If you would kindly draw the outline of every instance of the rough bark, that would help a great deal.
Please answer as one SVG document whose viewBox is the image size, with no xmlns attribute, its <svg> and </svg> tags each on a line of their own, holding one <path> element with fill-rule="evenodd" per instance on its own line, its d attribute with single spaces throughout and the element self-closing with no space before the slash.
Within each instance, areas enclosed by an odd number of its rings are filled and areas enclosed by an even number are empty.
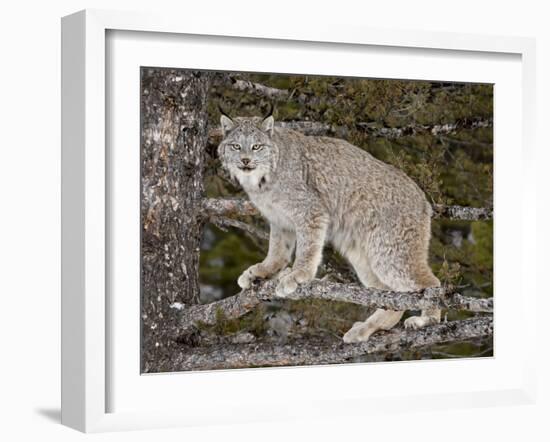
<svg viewBox="0 0 550 442">
<path fill-rule="evenodd" d="M 259 212 L 253 204 L 248 200 L 236 198 L 207 198 L 202 201 L 203 213 L 206 218 L 213 217 L 247 216 L 254 216 L 259 215 Z"/>
<path fill-rule="evenodd" d="M 219 228 L 225 231 L 230 227 L 234 227 L 241 230 L 248 235 L 253 239 L 269 240 L 269 233 L 263 230 L 251 225 L 235 219 L 222 217 L 211 217 L 209 221 Z"/>
<path fill-rule="evenodd" d="M 471 119 L 463 119 L 452 123 L 427 125 L 411 125 L 400 127 L 380 127 L 373 123 L 358 123 L 357 126 L 361 131 L 365 132 L 372 137 L 381 137 L 392 139 L 408 136 L 413 136 L 418 134 L 427 132 L 438 136 L 453 133 L 461 129 L 474 129 L 479 128 L 492 127 L 493 123 L 493 119 L 473 118 Z M 276 121 L 275 127 L 296 130 L 306 135 L 315 136 L 333 136 L 346 139 L 349 134 L 349 129 L 342 126 L 336 126 L 326 123 L 311 121 Z M 213 146 L 217 146 L 221 140 L 222 136 L 222 132 L 220 128 L 212 128 L 209 133 L 209 145 Z"/>
<path fill-rule="evenodd" d="M 265 98 L 272 101 L 287 101 L 291 100 L 304 105 L 314 106 L 319 104 L 320 98 L 314 95 L 309 95 L 302 93 L 298 93 L 284 89 L 275 88 L 259 83 L 229 75 L 226 78 L 231 82 L 232 88 L 239 91 L 248 93 L 255 96 Z"/>
<path fill-rule="evenodd" d="M 251 202 L 243 199 L 208 198 L 202 202 L 204 216 L 209 217 L 216 217 L 228 216 L 226 217 L 259 215 L 258 211 Z M 433 205 L 433 218 L 443 218 L 455 220 L 489 220 L 493 218 L 493 209 L 485 207 L 478 208 L 461 206 L 455 205 L 451 206 L 441 205 Z"/>
<path fill-rule="evenodd" d="M 457 342 L 490 337 L 493 333 L 493 317 L 485 316 L 460 321 L 446 322 L 434 325 L 418 330 L 406 330 L 399 328 L 374 334 L 366 343 L 346 344 L 336 338 L 330 339 L 286 342 L 285 344 L 268 342 L 241 344 L 226 343 L 207 347 L 197 347 L 182 345 L 178 350 L 157 364 L 158 372 L 169 371 L 203 370 L 258 367 L 333 364 L 359 362 L 358 358 L 377 353 L 395 353 L 400 351 L 418 349 L 450 342 Z"/>
<path fill-rule="evenodd" d="M 455 205 L 448 206 L 444 205 L 434 205 L 433 216 L 435 218 L 444 218 L 456 220 L 489 220 L 493 219 L 493 207 L 467 207 Z"/>
<path fill-rule="evenodd" d="M 300 287 L 285 299 L 299 300 L 304 299 L 319 299 L 352 303 L 369 307 L 385 308 L 395 310 L 418 310 L 434 308 L 448 308 L 478 312 L 493 312 L 493 299 L 469 298 L 458 294 L 453 287 L 430 288 L 420 292 L 410 292 L 402 293 L 373 289 L 354 284 L 344 284 L 320 280 L 316 280 L 308 284 Z M 228 319 L 240 317 L 252 310 L 261 302 L 277 298 L 275 294 L 276 281 L 271 280 L 256 285 L 250 289 L 242 291 L 238 294 L 213 303 L 186 307 L 180 310 L 180 332 L 184 333 L 194 328 L 198 322 L 208 325 L 216 324 L 220 312 Z"/>
<path fill-rule="evenodd" d="M 330 124 L 326 123 L 319 122 L 313 121 L 280 121 L 276 122 L 276 126 L 284 129 L 288 129 L 298 131 L 306 135 L 313 136 L 323 136 L 332 134 L 334 132 L 333 128 Z"/>
<path fill-rule="evenodd" d="M 169 306 L 175 302 L 191 305 L 198 302 L 199 296 L 198 272 L 200 243 L 202 227 L 200 216 L 204 191 L 203 186 L 204 150 L 207 140 L 207 96 L 211 74 L 168 69 L 142 68 L 141 73 L 141 177 L 141 223 L 142 355 L 142 369 L 150 361 L 162 356 L 167 347 L 166 336 L 173 335 L 175 324 L 173 310 Z"/>
<path fill-rule="evenodd" d="M 300 132 L 305 135 L 318 136 L 333 134 L 333 130 L 330 124 L 311 121 L 279 121 L 275 122 L 275 127 L 295 130 Z M 220 127 L 210 129 L 208 142 L 210 146 L 217 146 L 220 142 L 222 138 L 222 131 Z"/>
<path fill-rule="evenodd" d="M 229 78 L 231 82 L 234 89 L 254 95 L 267 98 L 271 100 L 277 100 L 281 101 L 289 98 L 290 94 L 287 90 L 270 87 L 262 84 L 253 82 L 249 80 L 240 79 L 230 76 Z"/>
<path fill-rule="evenodd" d="M 442 135 L 452 133 L 460 129 L 475 129 L 479 128 L 492 127 L 493 123 L 492 118 L 468 118 L 445 124 L 421 125 L 409 125 L 401 127 L 385 128 L 381 128 L 369 123 L 358 123 L 357 126 L 372 136 L 379 137 L 383 137 L 392 139 L 407 136 L 413 136 L 419 133 L 428 132 L 434 135 Z"/>
</svg>

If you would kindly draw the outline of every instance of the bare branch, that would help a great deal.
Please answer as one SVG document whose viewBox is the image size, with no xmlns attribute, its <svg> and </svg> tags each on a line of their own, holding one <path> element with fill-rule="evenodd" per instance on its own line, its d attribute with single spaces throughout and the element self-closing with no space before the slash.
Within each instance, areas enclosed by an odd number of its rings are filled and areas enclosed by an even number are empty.
<svg viewBox="0 0 550 442">
<path fill-rule="evenodd" d="M 231 82 L 232 87 L 236 90 L 260 97 L 263 97 L 273 101 L 288 101 L 292 100 L 301 104 L 307 104 L 311 106 L 318 105 L 321 100 L 318 96 L 301 93 L 298 93 L 284 89 L 279 89 L 245 79 L 244 79 L 231 75 L 228 77 Z"/>
<path fill-rule="evenodd" d="M 391 139 L 407 136 L 412 136 L 422 132 L 429 132 L 433 135 L 442 135 L 452 133 L 462 129 L 473 129 L 491 127 L 493 126 L 493 118 L 467 118 L 458 120 L 454 123 L 426 125 L 409 125 L 401 127 L 381 128 L 374 123 L 358 123 L 357 126 L 372 136 L 377 137 L 383 137 Z"/>
<path fill-rule="evenodd" d="M 428 132 L 434 135 L 443 135 L 453 133 L 461 129 L 473 129 L 485 127 L 492 127 L 493 123 L 492 119 L 473 118 L 460 120 L 455 122 L 441 125 L 436 124 L 432 125 L 411 125 L 400 127 L 380 127 L 375 123 L 367 123 L 361 122 L 356 125 L 359 129 L 365 132 L 370 136 L 375 137 L 381 137 L 392 139 L 408 136 L 413 136 L 419 133 Z M 342 138 L 346 138 L 349 134 L 349 128 L 342 126 L 336 126 L 326 123 L 311 121 L 277 121 L 275 124 L 276 127 L 295 130 L 306 135 L 317 136 L 336 136 Z M 220 128 L 214 128 L 209 131 L 209 144 L 213 146 L 218 145 L 222 137 L 222 132 Z"/>
<path fill-rule="evenodd" d="M 238 216 L 259 215 L 259 213 L 252 203 L 243 199 L 205 199 L 203 202 L 203 208 L 208 216 Z M 455 205 L 451 206 L 441 205 L 433 205 L 433 218 L 438 219 L 443 218 L 457 220 L 489 220 L 493 218 L 493 208 L 478 208 L 461 206 Z"/>
<path fill-rule="evenodd" d="M 180 346 L 180 351 L 174 351 L 169 360 L 161 361 L 155 368 L 159 371 L 201 370 L 279 366 L 334 364 L 354 362 L 362 356 L 378 353 L 394 353 L 404 349 L 411 350 L 449 342 L 458 342 L 488 337 L 493 335 L 493 317 L 484 316 L 465 320 L 441 323 L 417 330 L 394 329 L 374 334 L 367 342 L 355 344 L 346 344 L 339 340 L 329 338 L 322 340 L 295 341 L 284 344 L 268 342 L 241 344 L 225 344 L 206 347 Z"/>
<path fill-rule="evenodd" d="M 243 199 L 235 199 L 213 198 L 207 198 L 203 200 L 203 210 L 208 217 L 231 216 L 244 216 L 259 215 L 259 213 L 255 206 L 250 201 Z"/>
<path fill-rule="evenodd" d="M 259 96 L 267 98 L 271 100 L 277 100 L 282 101 L 288 99 L 290 95 L 289 91 L 283 89 L 279 89 L 267 86 L 260 83 L 256 83 L 248 80 L 239 79 L 234 77 L 230 77 L 231 82 L 234 89 L 244 92 L 250 93 L 253 95 Z"/>
<path fill-rule="evenodd" d="M 269 234 L 263 230 L 251 225 L 238 220 L 222 217 L 211 217 L 210 220 L 211 222 L 223 230 L 225 230 L 229 227 L 233 227 L 242 230 L 249 235 L 254 238 L 258 238 L 264 240 L 269 240 Z"/>
<path fill-rule="evenodd" d="M 325 123 L 313 121 L 279 121 L 275 123 L 275 126 L 280 128 L 294 130 L 302 133 L 309 136 L 319 136 L 328 135 L 334 133 L 332 125 Z"/>
<path fill-rule="evenodd" d="M 356 126 L 372 136 L 378 137 L 395 138 L 414 135 L 420 132 L 429 132 L 434 135 L 443 135 L 452 133 L 460 129 L 471 129 L 493 127 L 493 118 L 472 117 L 460 119 L 451 123 L 427 125 L 409 125 L 401 127 L 381 127 L 375 122 L 359 122 Z M 302 104 L 317 105 L 321 99 L 317 96 L 291 92 L 285 89 L 279 89 L 245 79 L 239 78 L 230 74 L 227 78 L 231 83 L 234 89 L 274 101 L 287 101 L 291 100 Z M 286 122 L 278 127 L 286 127 L 312 135 L 340 134 L 347 132 L 345 128 L 339 127 L 332 127 L 328 124 L 313 122 L 292 121 L 294 122 Z M 448 87 L 456 88 L 461 85 L 449 85 Z"/>
<path fill-rule="evenodd" d="M 480 298 L 464 297 L 463 295 L 456 293 L 451 296 L 451 302 L 452 308 L 459 310 L 465 310 L 473 312 L 493 312 L 493 298 Z"/>
<path fill-rule="evenodd" d="M 418 292 L 392 292 L 368 288 L 355 284 L 344 284 L 320 280 L 315 280 L 309 284 L 300 287 L 285 299 L 299 300 L 304 299 L 320 299 L 352 303 L 369 307 L 384 308 L 394 310 L 421 310 L 435 308 L 447 308 L 480 312 L 493 312 L 493 298 L 485 299 L 469 298 L 456 293 L 453 287 L 445 287 L 431 288 Z M 277 281 L 271 280 L 259 284 L 234 296 L 208 304 L 191 306 L 181 311 L 180 322 L 183 331 L 192 329 L 198 321 L 204 324 L 212 325 L 216 323 L 220 312 L 228 319 L 240 317 L 252 310 L 262 301 L 276 299 L 275 288 Z"/>
<path fill-rule="evenodd" d="M 330 124 L 311 121 L 275 121 L 275 127 L 295 130 L 309 136 L 319 136 L 333 134 L 334 132 Z M 209 134 L 208 142 L 210 146 L 217 146 L 220 142 L 222 138 L 222 131 L 220 127 L 209 129 Z"/>
<path fill-rule="evenodd" d="M 450 206 L 442 205 L 434 205 L 433 218 L 444 218 L 456 220 L 467 220 L 471 221 L 476 220 L 489 220 L 493 219 L 493 208 L 487 207 L 475 208 L 477 207 L 469 207 L 454 205 Z"/>
</svg>

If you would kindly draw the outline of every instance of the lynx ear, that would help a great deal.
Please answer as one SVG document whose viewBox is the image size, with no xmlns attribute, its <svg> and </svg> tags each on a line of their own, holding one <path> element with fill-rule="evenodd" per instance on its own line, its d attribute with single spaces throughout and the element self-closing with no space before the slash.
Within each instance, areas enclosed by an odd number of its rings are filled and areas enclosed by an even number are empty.
<svg viewBox="0 0 550 442">
<path fill-rule="evenodd" d="M 235 125 L 234 121 L 225 115 L 221 115 L 220 120 L 220 122 L 222 129 L 223 136 L 225 137 L 228 132 L 233 129 Z"/>
<path fill-rule="evenodd" d="M 270 136 L 274 135 L 273 134 L 274 126 L 274 118 L 271 114 L 263 120 L 261 124 L 261 130 L 265 132 Z"/>
</svg>

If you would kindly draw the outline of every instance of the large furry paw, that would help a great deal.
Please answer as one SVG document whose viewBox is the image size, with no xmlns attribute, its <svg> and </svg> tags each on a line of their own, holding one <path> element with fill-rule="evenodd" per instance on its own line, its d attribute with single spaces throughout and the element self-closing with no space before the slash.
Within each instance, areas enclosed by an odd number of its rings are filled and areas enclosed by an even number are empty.
<svg viewBox="0 0 550 442">
<path fill-rule="evenodd" d="M 343 339 L 344 343 L 353 343 L 364 342 L 368 340 L 370 336 L 374 333 L 375 329 L 368 325 L 364 322 L 356 322 L 350 330 L 344 334 Z"/>
<path fill-rule="evenodd" d="M 279 281 L 283 278 L 293 272 L 291 267 L 287 267 L 283 269 L 275 276 L 275 278 L 278 282 Z"/>
<path fill-rule="evenodd" d="M 294 270 L 286 269 L 279 273 L 278 278 L 279 283 L 276 288 L 276 295 L 279 297 L 286 297 L 296 291 L 299 285 L 310 281 L 313 277 L 306 272 L 301 270 Z"/>
<path fill-rule="evenodd" d="M 246 289 L 250 288 L 252 284 L 256 279 L 264 277 L 264 272 L 260 264 L 255 264 L 243 272 L 238 278 L 237 283 L 242 289 Z"/>
<path fill-rule="evenodd" d="M 429 316 L 411 316 L 404 321 L 404 327 L 407 329 L 414 329 L 414 330 L 422 328 L 428 325 L 435 324 L 439 322 L 435 317 Z"/>
<path fill-rule="evenodd" d="M 279 282 L 276 288 L 276 296 L 281 297 L 286 297 L 292 293 L 295 292 L 298 286 L 298 283 L 293 272 L 291 272 L 279 277 Z"/>
</svg>

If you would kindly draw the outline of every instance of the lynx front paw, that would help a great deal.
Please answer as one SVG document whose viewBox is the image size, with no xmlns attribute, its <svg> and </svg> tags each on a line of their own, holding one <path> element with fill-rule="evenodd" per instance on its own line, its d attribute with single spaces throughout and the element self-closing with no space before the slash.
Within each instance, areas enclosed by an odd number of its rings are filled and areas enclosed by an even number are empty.
<svg viewBox="0 0 550 442">
<path fill-rule="evenodd" d="M 310 281 L 313 277 L 308 272 L 300 270 L 294 270 L 284 269 L 278 276 L 279 283 L 276 288 L 276 295 L 280 297 L 286 297 L 296 291 L 299 285 Z"/>
<path fill-rule="evenodd" d="M 363 342 L 367 341 L 372 334 L 375 330 L 375 329 L 363 322 L 356 322 L 353 326 L 343 337 L 343 341 L 346 343 L 354 343 Z"/>
<path fill-rule="evenodd" d="M 407 329 L 414 329 L 414 330 L 422 328 L 428 325 L 436 324 L 438 322 L 436 318 L 429 316 L 411 316 L 404 321 L 404 327 Z"/>
<path fill-rule="evenodd" d="M 292 271 L 289 274 L 283 275 L 279 278 L 279 282 L 276 288 L 276 296 L 281 297 L 285 297 L 296 291 L 298 284 L 294 275 Z"/>
<path fill-rule="evenodd" d="M 241 274 L 238 279 L 237 284 L 243 289 L 248 289 L 256 279 L 264 277 L 264 272 L 260 264 L 257 264 L 250 267 Z"/>
<path fill-rule="evenodd" d="M 241 274 L 238 279 L 237 282 L 240 288 L 244 289 L 248 289 L 251 285 L 254 279 L 248 270 L 247 270 Z"/>
<path fill-rule="evenodd" d="M 276 275 L 275 279 L 278 281 L 279 281 L 291 273 L 292 273 L 292 269 L 289 267 L 287 267 L 283 269 Z"/>
</svg>

